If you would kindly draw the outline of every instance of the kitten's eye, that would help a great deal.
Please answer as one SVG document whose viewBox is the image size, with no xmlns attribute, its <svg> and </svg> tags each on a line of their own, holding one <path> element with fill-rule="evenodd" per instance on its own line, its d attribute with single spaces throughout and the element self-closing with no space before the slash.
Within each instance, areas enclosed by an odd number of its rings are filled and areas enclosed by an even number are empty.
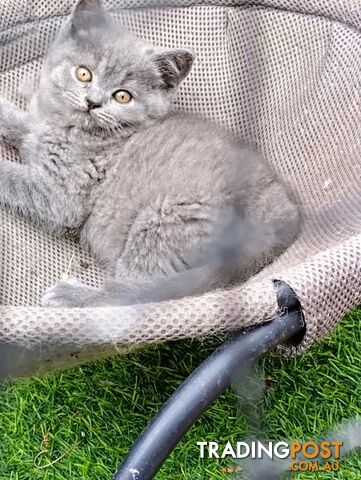
<svg viewBox="0 0 361 480">
<path fill-rule="evenodd" d="M 90 82 L 92 79 L 92 74 L 90 70 L 85 67 L 81 66 L 79 66 L 76 71 L 76 75 L 79 81 L 80 80 L 82 82 Z"/>
<path fill-rule="evenodd" d="M 128 91 L 124 90 L 120 90 L 114 93 L 114 97 L 117 102 L 121 104 L 126 104 L 130 102 L 132 98 L 132 96 Z"/>
</svg>

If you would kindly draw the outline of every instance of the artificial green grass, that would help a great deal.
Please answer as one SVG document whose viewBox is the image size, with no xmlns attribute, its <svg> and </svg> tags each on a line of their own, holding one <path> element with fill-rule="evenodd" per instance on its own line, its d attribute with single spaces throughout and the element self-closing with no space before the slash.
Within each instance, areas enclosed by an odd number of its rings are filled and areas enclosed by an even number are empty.
<svg viewBox="0 0 361 480">
<path fill-rule="evenodd" d="M 101 361 L 39 378 L 11 383 L 0 387 L 0 480 L 110 480 L 116 467 L 148 421 L 184 378 L 216 347 L 220 339 L 172 343 L 125 357 Z M 267 355 L 257 368 L 258 376 L 249 378 L 236 387 L 243 397 L 230 390 L 217 400 L 190 431 L 165 464 L 157 476 L 158 480 L 234 479 L 233 474 L 221 472 L 222 467 L 233 465 L 231 460 L 200 459 L 196 441 L 219 441 L 223 446 L 229 439 L 233 444 L 255 434 L 259 439 L 282 440 L 303 440 L 320 439 L 327 430 L 344 419 L 361 415 L 361 309 L 347 316 L 332 335 L 300 357 L 285 359 L 273 354 Z M 356 452 L 342 460 L 340 471 L 336 473 L 305 473 L 291 476 L 298 479 L 320 479 L 355 480 L 361 478 L 361 455 Z M 262 383 L 256 379 L 260 377 L 266 380 Z M 240 472 L 236 478 L 244 478 Z"/>
</svg>

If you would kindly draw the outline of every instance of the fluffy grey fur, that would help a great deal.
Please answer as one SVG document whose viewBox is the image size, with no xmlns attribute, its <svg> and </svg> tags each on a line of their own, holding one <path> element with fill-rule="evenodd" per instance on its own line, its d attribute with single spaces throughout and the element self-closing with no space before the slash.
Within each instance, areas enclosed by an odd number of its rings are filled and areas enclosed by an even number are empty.
<svg viewBox="0 0 361 480">
<path fill-rule="evenodd" d="M 39 87 L 26 113 L 4 101 L 0 100 L 0 139 L 19 148 L 21 163 L 0 162 L 0 202 L 59 233 L 72 230 L 108 271 L 110 280 L 100 290 L 77 283 L 60 283 L 48 290 L 43 299 L 43 305 L 53 307 L 76 307 L 114 305 L 160 300 L 203 292 L 217 285 L 229 283 L 235 277 L 245 279 L 281 252 L 293 241 L 299 229 L 299 213 L 283 185 L 276 179 L 258 154 L 244 147 L 228 133 L 193 116 L 171 112 L 171 98 L 191 67 L 194 55 L 188 49 L 168 50 L 156 47 L 136 38 L 112 21 L 99 0 L 80 0 L 46 56 Z M 92 72 L 92 81 L 82 82 L 75 75 L 78 66 L 84 66 Z M 113 97 L 117 90 L 127 90 L 132 96 L 130 103 L 120 104 Z"/>
</svg>

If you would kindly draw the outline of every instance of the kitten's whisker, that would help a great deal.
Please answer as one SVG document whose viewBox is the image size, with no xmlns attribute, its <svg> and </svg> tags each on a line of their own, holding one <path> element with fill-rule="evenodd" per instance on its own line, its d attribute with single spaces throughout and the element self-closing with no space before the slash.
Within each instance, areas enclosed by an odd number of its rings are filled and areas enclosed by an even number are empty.
<svg viewBox="0 0 361 480">
<path fill-rule="evenodd" d="M 73 106 L 78 107 L 78 108 L 83 106 L 79 101 L 77 97 L 74 92 L 69 91 L 65 91 L 64 94 L 64 95 L 69 101 Z"/>
</svg>

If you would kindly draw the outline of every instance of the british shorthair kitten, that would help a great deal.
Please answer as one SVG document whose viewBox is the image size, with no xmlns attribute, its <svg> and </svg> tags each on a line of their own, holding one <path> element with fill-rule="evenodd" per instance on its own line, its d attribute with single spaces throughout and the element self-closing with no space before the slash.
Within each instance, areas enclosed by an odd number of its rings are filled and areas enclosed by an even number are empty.
<svg viewBox="0 0 361 480">
<path fill-rule="evenodd" d="M 19 148 L 20 163 L 0 161 L 0 203 L 43 224 L 56 234 L 71 230 L 108 272 L 109 279 L 101 290 L 75 282 L 60 282 L 46 292 L 42 304 L 48 307 L 91 307 L 156 301 L 200 293 L 229 283 L 236 278 L 244 280 L 288 247 L 299 231 L 299 212 L 285 187 L 271 172 L 259 154 L 245 147 L 229 133 L 214 125 L 189 114 L 172 112 L 171 100 L 179 85 L 192 68 L 193 56 L 191 50 L 159 48 L 135 37 L 114 21 L 98 0 L 80 0 L 47 53 L 41 75 L 39 87 L 26 113 L 0 98 L 0 139 Z"/>
</svg>

